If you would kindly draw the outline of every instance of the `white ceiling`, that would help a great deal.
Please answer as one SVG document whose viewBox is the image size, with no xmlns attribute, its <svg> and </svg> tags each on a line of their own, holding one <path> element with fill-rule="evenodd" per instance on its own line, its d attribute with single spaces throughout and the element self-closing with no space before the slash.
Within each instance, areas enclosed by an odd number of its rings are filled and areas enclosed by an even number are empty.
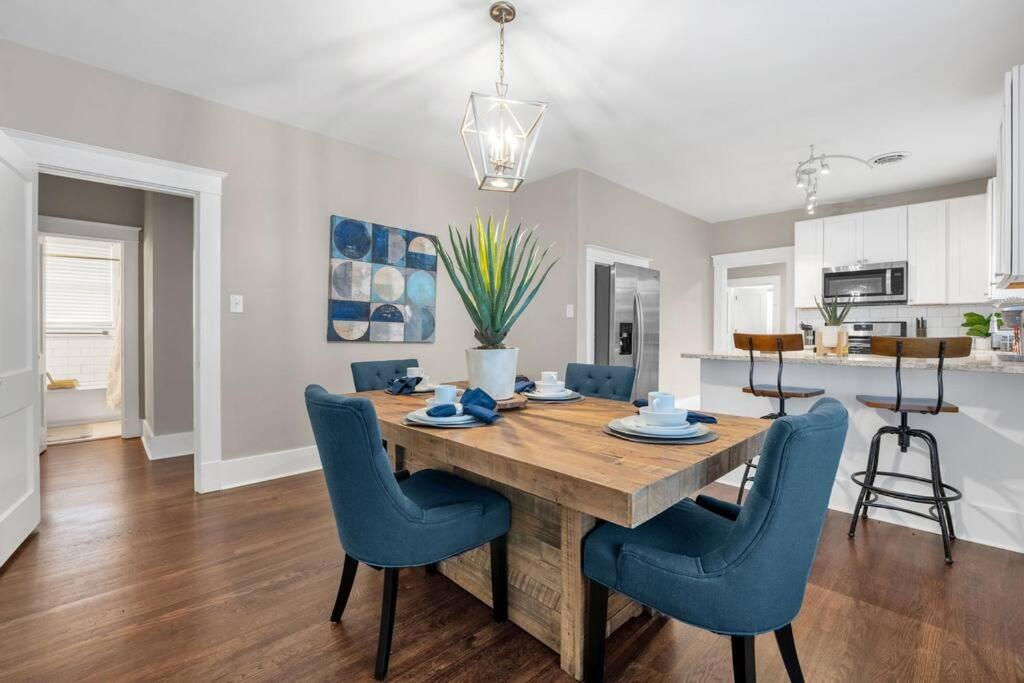
<svg viewBox="0 0 1024 683">
<path fill-rule="evenodd" d="M 791 0 L 731 0 L 622 2 L 618 0 L 515 0 L 520 16 L 507 30 L 507 76 L 513 96 L 548 100 L 551 106 L 529 176 L 535 179 L 574 167 L 585 168 L 704 219 L 715 221 L 800 207 L 803 196 L 792 184 L 792 169 L 813 142 L 823 151 L 868 156 L 895 149 L 911 150 L 913 158 L 896 166 L 874 170 L 838 161 L 819 191 L 823 203 L 942 184 L 993 174 L 1003 72 L 1024 60 L 1024 0 L 859 0 L 855 2 Z M 392 0 L 0 0 L 0 37 L 310 129 L 411 160 L 435 164 L 471 177 L 456 128 L 470 90 L 489 91 L 495 78 L 496 26 L 487 15 L 488 0 L 435 0 L 415 3 Z"/>
</svg>

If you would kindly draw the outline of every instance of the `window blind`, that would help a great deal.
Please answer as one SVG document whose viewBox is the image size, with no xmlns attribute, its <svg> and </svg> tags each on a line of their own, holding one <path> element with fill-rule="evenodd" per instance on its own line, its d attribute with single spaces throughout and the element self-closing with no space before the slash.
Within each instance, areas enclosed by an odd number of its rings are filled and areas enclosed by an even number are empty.
<svg viewBox="0 0 1024 683">
<path fill-rule="evenodd" d="M 45 238 L 45 311 L 47 332 L 72 331 L 96 331 L 113 328 L 115 267 L 119 267 L 116 245 L 110 242 L 49 236 Z"/>
</svg>

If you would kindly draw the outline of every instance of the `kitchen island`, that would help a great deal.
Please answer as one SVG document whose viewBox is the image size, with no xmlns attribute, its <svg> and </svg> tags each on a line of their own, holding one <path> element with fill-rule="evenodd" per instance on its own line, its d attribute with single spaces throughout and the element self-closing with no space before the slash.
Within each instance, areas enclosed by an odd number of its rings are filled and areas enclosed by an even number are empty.
<svg viewBox="0 0 1024 683">
<path fill-rule="evenodd" d="M 910 414 L 910 424 L 932 432 L 938 440 L 944 482 L 961 490 L 965 497 L 951 505 L 957 537 L 1024 553 L 1024 363 L 1007 361 L 994 353 L 976 352 L 967 358 L 946 361 L 944 376 L 945 401 L 958 405 L 960 412 L 937 415 Z M 869 355 L 818 357 L 808 350 L 784 354 L 784 384 L 820 388 L 843 403 L 850 412 L 850 428 L 829 507 L 851 513 L 860 489 L 850 479 L 851 473 L 865 469 L 870 439 L 882 425 L 898 425 L 899 414 L 864 406 L 855 399 L 858 394 L 895 395 L 895 359 Z M 758 417 L 778 409 L 778 401 L 743 393 L 750 371 L 749 354 L 737 351 L 722 353 L 682 353 L 683 358 L 700 360 L 701 409 Z M 923 476 L 928 474 L 928 456 L 916 439 L 909 452 L 901 454 L 892 436 L 883 440 L 880 458 L 881 469 Z M 903 397 L 934 399 L 936 392 L 936 360 L 903 359 Z M 941 563 L 941 545 L 938 525 L 912 515 L 872 508 L 870 517 L 936 533 L 936 560 Z M 760 384 L 775 384 L 777 363 L 776 354 L 755 354 L 754 382 Z M 788 399 L 786 407 L 790 415 L 807 411 L 815 399 Z M 734 471 L 721 480 L 738 486 L 741 470 Z M 900 481 L 898 488 L 924 493 L 920 490 Z"/>
</svg>

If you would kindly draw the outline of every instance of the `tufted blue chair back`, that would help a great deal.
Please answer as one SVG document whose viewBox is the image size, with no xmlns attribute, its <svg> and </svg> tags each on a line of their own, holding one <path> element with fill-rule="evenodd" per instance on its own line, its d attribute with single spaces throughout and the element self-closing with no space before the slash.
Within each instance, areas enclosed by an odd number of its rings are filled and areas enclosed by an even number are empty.
<svg viewBox="0 0 1024 683">
<path fill-rule="evenodd" d="M 624 549 L 620 561 L 621 581 L 628 594 L 682 620 L 716 632 L 734 635 L 752 635 L 778 629 L 792 621 L 799 612 L 818 544 L 847 431 L 848 414 L 843 405 L 831 397 L 819 400 L 807 414 L 776 419 L 768 432 L 751 492 L 721 542 L 697 557 L 664 554 L 653 551 Z M 672 571 L 656 570 L 655 566 L 670 567 Z"/>
<path fill-rule="evenodd" d="M 389 382 L 397 378 L 405 376 L 409 367 L 419 367 L 419 362 L 415 359 L 406 359 L 402 360 L 368 361 L 350 363 L 354 382 L 355 390 L 359 392 L 363 391 L 382 390 L 387 388 Z"/>
<path fill-rule="evenodd" d="M 624 366 L 614 366 L 574 363 L 568 363 L 565 375 L 566 387 L 583 395 L 622 401 L 631 401 L 635 372 L 635 368 Z"/>
</svg>

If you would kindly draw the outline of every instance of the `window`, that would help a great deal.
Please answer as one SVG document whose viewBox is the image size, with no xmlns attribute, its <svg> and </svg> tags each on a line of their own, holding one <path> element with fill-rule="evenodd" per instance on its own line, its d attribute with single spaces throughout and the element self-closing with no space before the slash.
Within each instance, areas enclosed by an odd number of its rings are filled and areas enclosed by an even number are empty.
<svg viewBox="0 0 1024 683">
<path fill-rule="evenodd" d="M 45 240 L 45 312 L 46 332 L 50 334 L 64 332 L 98 332 L 114 328 L 114 289 L 119 266 L 119 245 L 111 242 L 48 236 Z"/>
</svg>

